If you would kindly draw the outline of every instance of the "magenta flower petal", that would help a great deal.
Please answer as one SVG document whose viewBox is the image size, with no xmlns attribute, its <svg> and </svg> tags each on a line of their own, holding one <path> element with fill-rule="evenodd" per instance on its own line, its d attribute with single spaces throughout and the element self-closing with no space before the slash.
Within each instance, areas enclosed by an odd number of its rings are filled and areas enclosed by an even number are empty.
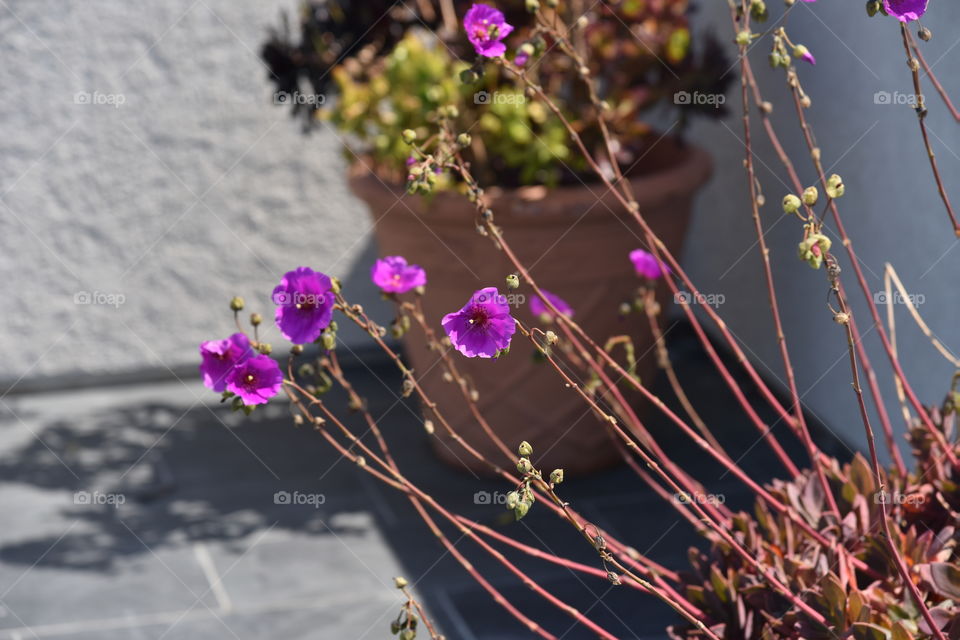
<svg viewBox="0 0 960 640">
<path fill-rule="evenodd" d="M 426 273 L 420 266 L 408 264 L 405 258 L 398 256 L 388 256 L 379 260 L 371 267 L 371 280 L 384 291 L 390 293 L 404 293 L 420 286 L 425 286 L 427 282 Z"/>
<path fill-rule="evenodd" d="M 285 338 L 296 344 L 304 344 L 316 340 L 320 334 L 331 322 L 335 300 L 330 277 L 306 267 L 300 267 L 293 271 L 287 272 L 273 292 L 273 300 L 277 307 L 275 314 L 276 322 Z"/>
<path fill-rule="evenodd" d="M 227 379 L 226 388 L 241 398 L 245 405 L 256 405 L 265 403 L 280 391 L 283 381 L 283 375 L 278 364 L 271 357 L 264 355 L 258 355 L 245 360 L 234 367 Z"/>
<path fill-rule="evenodd" d="M 573 317 L 573 309 L 567 302 L 558 296 L 542 289 L 544 295 L 560 313 L 569 317 Z M 535 316 L 539 317 L 544 315 L 553 316 L 554 314 L 546 304 L 538 297 L 533 297 L 530 301 L 530 310 Z"/>
<path fill-rule="evenodd" d="M 655 257 L 648 252 L 642 249 L 636 249 L 629 254 L 638 275 L 652 280 L 660 278 L 662 274 L 660 267 Z M 670 268 L 664 265 L 668 272 Z"/>
<path fill-rule="evenodd" d="M 505 53 L 506 47 L 502 40 L 513 31 L 514 27 L 506 22 L 503 12 L 485 4 L 473 4 L 464 17 L 463 24 L 469 40 L 474 47 L 477 54 L 487 57 L 500 57 Z"/>
<path fill-rule="evenodd" d="M 227 378 L 235 366 L 253 355 L 248 338 L 242 333 L 235 333 L 227 339 L 218 341 L 207 341 L 200 344 L 200 351 L 202 359 L 200 370 L 203 380 L 203 384 L 214 391 L 221 392 L 226 388 Z"/>
<path fill-rule="evenodd" d="M 469 301 L 461 310 L 446 315 L 442 320 L 442 325 L 453 346 L 462 354 L 467 357 L 491 358 L 497 356 L 500 351 L 509 347 L 512 336 L 516 329 L 516 322 L 510 315 L 506 297 L 501 295 L 495 287 L 488 287 L 475 292 Z"/>
<path fill-rule="evenodd" d="M 908 22 L 912 20 L 917 20 L 927 11 L 928 0 L 883 0 L 884 8 L 887 14 L 895 17 L 902 22 Z"/>
</svg>

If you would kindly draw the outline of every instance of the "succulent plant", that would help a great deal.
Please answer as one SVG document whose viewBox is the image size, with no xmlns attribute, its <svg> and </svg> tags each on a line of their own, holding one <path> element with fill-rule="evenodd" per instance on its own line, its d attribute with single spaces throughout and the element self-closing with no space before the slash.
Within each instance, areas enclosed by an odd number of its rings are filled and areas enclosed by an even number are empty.
<svg viewBox="0 0 960 640">
<path fill-rule="evenodd" d="M 843 518 L 838 522 L 826 516 L 826 502 L 813 473 L 808 471 L 794 481 L 773 481 L 767 489 L 828 541 L 827 546 L 814 539 L 786 515 L 771 512 L 763 502 L 756 502 L 753 514 L 739 513 L 733 533 L 773 575 L 830 623 L 830 628 L 821 626 L 777 593 L 763 577 L 719 540 L 713 540 L 708 551 L 689 550 L 691 570 L 683 576 L 689 599 L 704 611 L 706 625 L 722 638 L 767 640 L 774 638 L 853 638 L 857 640 L 906 640 L 930 636 L 930 631 L 901 582 L 886 543 L 880 521 L 884 501 L 889 510 L 894 540 L 937 621 L 943 623 L 949 639 L 960 635 L 960 479 L 932 445 L 933 435 L 919 425 L 909 434 L 916 461 L 916 469 L 905 477 L 888 469 L 884 488 L 877 487 L 868 461 L 859 453 L 848 464 L 833 463 L 828 477 Z M 956 411 L 950 401 L 941 409 L 931 409 L 931 417 L 947 442 L 954 442 Z M 692 627 L 672 627 L 672 638 L 696 638 L 703 633 Z M 837 552 L 842 547 L 864 564 L 858 569 Z"/>
</svg>

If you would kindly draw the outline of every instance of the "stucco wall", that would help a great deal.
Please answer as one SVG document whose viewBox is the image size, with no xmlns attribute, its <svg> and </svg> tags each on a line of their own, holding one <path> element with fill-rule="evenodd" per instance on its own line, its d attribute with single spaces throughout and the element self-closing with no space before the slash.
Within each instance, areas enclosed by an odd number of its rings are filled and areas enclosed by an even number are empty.
<svg viewBox="0 0 960 640">
<path fill-rule="evenodd" d="M 366 307 L 379 303 L 364 274 L 373 254 L 365 211 L 346 189 L 338 139 L 325 131 L 305 137 L 285 109 L 276 108 L 256 51 L 268 25 L 275 24 L 280 3 L 251 0 L 170 0 L 160 3 L 7 0 L 0 4 L 3 56 L 0 108 L 0 263 L 3 273 L 0 348 L 5 360 L 1 381 L 83 378 L 87 375 L 193 365 L 196 343 L 231 330 L 226 301 L 236 293 L 268 310 L 268 295 L 280 272 L 305 263 L 343 277 Z M 949 345 L 958 344 L 956 272 L 960 256 L 930 177 L 914 114 L 906 106 L 875 105 L 876 91 L 908 93 L 909 78 L 894 21 L 864 18 L 862 3 L 797 3 L 789 21 L 790 33 L 811 45 L 821 64 L 802 72 L 826 165 L 844 176 L 848 190 L 841 207 L 872 287 L 879 291 L 884 260 L 892 258 L 911 290 L 924 296 L 922 310 L 934 331 Z M 696 124 L 690 136 L 717 156 L 717 174 L 699 205 L 684 261 L 704 292 L 725 294 L 721 311 L 762 371 L 775 380 L 781 371 L 765 303 L 743 179 L 738 97 L 729 95 L 727 121 Z M 852 441 L 861 438 L 841 336 L 825 308 L 825 281 L 794 258 L 799 228 L 778 211 L 786 179 L 757 131 L 758 170 L 769 202 L 763 213 L 802 394 L 807 407 Z M 956 35 L 960 5 L 933 2 L 929 23 L 936 36 L 925 48 L 951 93 L 960 96 Z M 924 401 L 939 401 L 951 369 L 934 357 L 919 332 L 905 328 L 900 337 L 905 365 Z M 763 64 L 765 52 L 758 52 L 755 66 L 777 109 L 774 117 L 808 184 L 814 182 L 780 77 Z M 930 130 L 946 180 L 958 190 L 960 129 L 931 94 Z M 725 3 L 703 2 L 699 23 L 729 34 Z M 75 303 L 79 292 L 98 293 L 105 303 L 123 296 L 123 305 Z M 869 352 L 877 365 L 885 361 L 872 336 Z M 872 323 L 858 305 L 859 322 L 866 331 Z M 889 378 L 882 376 L 883 390 L 893 393 Z M 853 289 L 849 267 L 843 276 Z"/>
<path fill-rule="evenodd" d="M 275 107 L 265 71 L 256 53 L 269 25 L 277 24 L 279 6 L 295 7 L 297 3 L 250 0 L 169 0 L 164 2 L 8 0 L 0 5 L 3 55 L 0 106 L 0 262 L 3 271 L 0 346 L 6 364 L 0 378 L 7 382 L 63 374 L 84 375 L 181 366 L 195 361 L 197 342 L 230 332 L 232 319 L 226 302 L 237 293 L 262 311 L 270 310 L 269 294 L 283 271 L 303 263 L 352 281 L 372 258 L 367 215 L 342 181 L 344 166 L 337 138 L 323 131 L 305 138 L 286 108 Z M 378 303 L 369 287 L 358 288 L 359 303 Z M 75 296 L 88 292 L 94 304 L 75 304 Z"/>
</svg>

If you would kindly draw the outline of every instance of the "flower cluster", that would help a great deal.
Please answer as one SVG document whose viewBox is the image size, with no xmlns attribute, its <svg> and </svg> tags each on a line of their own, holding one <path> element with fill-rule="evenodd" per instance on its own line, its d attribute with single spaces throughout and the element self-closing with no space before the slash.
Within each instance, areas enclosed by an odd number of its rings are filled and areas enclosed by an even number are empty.
<svg viewBox="0 0 960 640">
<path fill-rule="evenodd" d="M 265 403 L 279 392 L 283 379 L 282 374 L 276 362 L 267 355 L 255 353 L 246 334 L 236 333 L 224 340 L 203 342 L 200 346 L 201 360 L 200 370 L 204 385 L 217 392 L 222 392 L 239 397 L 245 406 L 253 406 Z"/>
</svg>

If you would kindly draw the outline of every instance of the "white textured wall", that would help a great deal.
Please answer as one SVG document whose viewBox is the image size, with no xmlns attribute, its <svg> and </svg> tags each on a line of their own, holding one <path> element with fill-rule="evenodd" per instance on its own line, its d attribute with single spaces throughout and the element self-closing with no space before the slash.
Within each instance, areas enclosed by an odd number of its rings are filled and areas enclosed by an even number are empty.
<svg viewBox="0 0 960 640">
<path fill-rule="evenodd" d="M 341 180 L 344 169 L 337 140 L 326 132 L 304 137 L 286 109 L 275 106 L 257 51 L 269 25 L 277 24 L 279 7 L 295 7 L 297 3 L 254 0 L 166 0 L 162 2 L 5 0 L 0 3 L 0 86 L 0 258 L 4 312 L 0 321 L 0 347 L 5 363 L 0 382 L 62 374 L 111 373 L 159 367 L 175 368 L 195 361 L 197 342 L 226 334 L 232 326 L 227 301 L 237 293 L 267 312 L 270 292 L 284 270 L 303 263 L 360 283 L 372 255 L 366 214 Z M 124 295 L 122 306 L 76 305 L 73 296 L 82 291 Z M 373 292 L 365 287 L 359 301 L 366 303 Z"/>
<path fill-rule="evenodd" d="M 304 137 L 284 109 L 275 108 L 256 51 L 268 25 L 276 24 L 278 7 L 296 3 L 252 0 L 168 0 L 164 2 L 0 0 L 0 44 L 3 48 L 0 103 L 0 259 L 4 308 L 0 326 L 5 382 L 193 364 L 196 342 L 230 331 L 226 301 L 236 292 L 268 309 L 268 294 L 281 271 L 302 263 L 345 277 L 365 305 L 377 302 L 365 275 L 372 254 L 365 211 L 346 191 L 338 141 L 327 132 Z M 910 288 L 926 297 L 922 310 L 936 333 L 951 347 L 960 344 L 955 310 L 960 299 L 956 281 L 960 256 L 931 181 L 914 114 L 907 108 L 874 105 L 875 91 L 909 92 L 909 78 L 894 21 L 864 18 L 862 3 L 822 2 L 796 4 L 789 22 L 790 33 L 809 44 L 821 62 L 802 76 L 815 104 L 811 114 L 827 166 L 845 176 L 848 190 L 841 207 L 871 282 L 878 291 L 884 261 L 892 258 Z M 702 199 L 686 253 L 687 265 L 704 292 L 725 293 L 724 315 L 766 374 L 780 376 L 779 359 L 765 306 L 742 174 L 738 97 L 729 96 L 734 115 L 724 123 L 697 124 L 690 134 L 717 157 L 717 175 Z M 825 311 L 825 281 L 794 258 L 798 226 L 778 213 L 786 180 L 757 129 L 758 170 L 768 198 L 764 219 L 801 388 L 807 407 L 855 442 L 862 432 L 850 389 L 842 336 Z M 935 0 L 928 16 L 935 40 L 925 47 L 949 90 L 960 97 L 956 35 L 960 6 Z M 939 401 L 950 372 L 915 330 L 902 331 L 904 363 L 924 401 Z M 930 130 L 944 175 L 960 205 L 960 129 L 931 94 Z M 765 50 L 755 56 L 762 83 L 778 107 L 775 119 L 808 184 L 814 180 L 779 77 L 764 66 Z M 723 36 L 730 34 L 724 3 L 702 2 L 701 23 L 713 23 Z M 73 304 L 77 291 L 123 294 L 122 307 Z M 74 104 L 76 93 L 123 96 L 122 106 Z M 868 339 L 875 364 L 885 361 L 875 341 Z M 871 328 L 862 306 L 856 308 L 863 329 Z M 893 394 L 889 377 L 881 376 L 884 391 Z M 853 289 L 849 267 L 844 278 Z"/>
<path fill-rule="evenodd" d="M 960 254 L 930 171 L 915 114 L 908 106 L 876 105 L 873 98 L 877 91 L 912 93 L 912 83 L 897 23 L 893 19 L 867 18 L 861 2 L 797 2 L 786 23 L 790 38 L 808 44 L 820 63 L 814 68 L 801 66 L 801 79 L 814 104 L 809 113 L 827 170 L 843 175 L 847 193 L 840 202 L 841 213 L 872 289 L 881 292 L 884 261 L 892 262 L 909 289 L 925 298 L 921 310 L 933 331 L 956 352 L 960 352 L 960 327 L 958 323 Z M 732 114 L 725 123 L 696 126 L 692 136 L 715 154 L 718 172 L 701 201 L 685 257 L 693 277 L 706 292 L 724 292 L 727 303 L 720 309 L 763 373 L 783 377 L 768 309 L 742 167 L 744 154 L 738 67 L 732 70 L 738 81 L 727 97 Z M 754 131 L 757 171 L 768 200 L 763 213 L 787 335 L 798 370 L 798 385 L 806 406 L 849 440 L 864 446 L 863 430 L 853 395 L 844 339 L 825 305 L 827 287 L 822 272 L 814 272 L 797 259 L 795 246 L 802 236 L 799 222 L 782 214 L 779 205 L 789 183 L 757 120 Z M 922 401 L 940 404 L 953 369 L 936 354 L 900 307 L 897 312 L 903 365 Z M 935 35 L 922 49 L 951 95 L 959 100 L 960 4 L 933 0 L 925 22 Z M 759 45 L 752 58 L 768 99 L 777 105 L 773 120 L 806 185 L 816 180 L 781 73 L 774 73 L 766 63 L 767 45 Z M 927 122 L 935 152 L 954 204 L 960 208 L 960 125 L 953 121 L 928 82 L 924 83 L 930 110 Z M 854 309 L 881 381 L 895 427 L 902 427 L 886 360 L 864 303 Z M 730 28 L 725 3 L 706 2 L 702 17 L 726 35 Z M 846 286 L 857 298 L 860 292 L 844 249 L 836 242 Z M 783 10 L 778 2 L 767 2 L 776 16 Z"/>
</svg>

